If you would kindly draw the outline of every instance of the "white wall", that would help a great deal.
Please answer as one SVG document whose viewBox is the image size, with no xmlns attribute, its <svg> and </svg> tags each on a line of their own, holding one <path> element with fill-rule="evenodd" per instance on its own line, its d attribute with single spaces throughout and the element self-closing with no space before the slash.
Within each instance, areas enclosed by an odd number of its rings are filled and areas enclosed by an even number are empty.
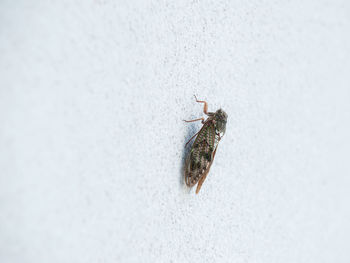
<svg viewBox="0 0 350 263">
<path fill-rule="evenodd" d="M 350 2 L 345 0 L 273 1 L 116 1 L 105 0 L 85 1 L 20 1 L 2 0 L 0 7 L 0 262 L 169 262 L 318 262 L 350 262 L 350 192 L 350 139 Z M 220 145 L 211 171 L 198 196 L 183 186 L 182 175 L 185 142 L 197 131 L 201 124 L 186 125 L 182 120 L 202 116 L 202 108 L 194 102 L 193 94 L 207 100 L 212 111 L 221 106 L 229 115 L 227 131 Z"/>
</svg>

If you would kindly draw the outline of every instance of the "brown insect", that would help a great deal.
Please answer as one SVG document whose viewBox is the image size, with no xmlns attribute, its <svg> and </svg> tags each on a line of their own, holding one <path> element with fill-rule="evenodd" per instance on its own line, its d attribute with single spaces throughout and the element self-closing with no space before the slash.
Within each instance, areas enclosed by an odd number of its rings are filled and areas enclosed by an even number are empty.
<svg viewBox="0 0 350 263">
<path fill-rule="evenodd" d="M 186 159 L 184 175 L 186 184 L 187 186 L 191 187 L 198 183 L 196 190 L 197 195 L 202 185 L 208 174 L 216 153 L 217 147 L 226 130 L 227 115 L 221 108 L 215 112 L 208 112 L 208 103 L 205 101 L 199 101 L 195 95 L 196 102 L 200 103 L 204 103 L 204 107 L 203 111 L 208 117 L 205 121 L 204 117 L 193 120 L 185 121 L 186 122 L 202 121 L 203 125 L 201 129 L 186 143 L 185 147 L 194 138 L 196 138 Z"/>
</svg>

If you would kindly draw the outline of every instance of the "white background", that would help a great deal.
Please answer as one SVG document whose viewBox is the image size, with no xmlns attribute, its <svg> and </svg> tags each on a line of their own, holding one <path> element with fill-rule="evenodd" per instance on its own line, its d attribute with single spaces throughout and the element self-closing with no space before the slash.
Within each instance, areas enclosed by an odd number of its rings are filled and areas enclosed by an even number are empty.
<svg viewBox="0 0 350 263">
<path fill-rule="evenodd" d="M 81 1 L 24 1 L 2 0 L 0 4 L 0 262 L 258 262 L 275 263 L 302 262 L 350 262 L 350 165 L 350 2 L 345 0 L 245 1 L 113 1 L 109 0 Z M 222 107 L 229 115 L 226 134 L 220 145 L 211 171 L 198 196 L 183 185 L 182 172 L 185 142 L 200 128 L 200 124 L 186 124 L 181 120 L 202 117 L 202 107 L 194 102 L 193 94 L 208 101 L 210 112 Z"/>
</svg>

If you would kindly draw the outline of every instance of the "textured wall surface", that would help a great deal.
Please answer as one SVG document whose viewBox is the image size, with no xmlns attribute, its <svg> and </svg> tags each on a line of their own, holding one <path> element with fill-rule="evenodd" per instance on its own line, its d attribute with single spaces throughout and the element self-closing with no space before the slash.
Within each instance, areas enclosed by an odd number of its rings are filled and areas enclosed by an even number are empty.
<svg viewBox="0 0 350 263">
<path fill-rule="evenodd" d="M 350 262 L 350 162 L 350 4 L 347 0 L 245 1 L 112 1 L 106 0 L 84 1 L 20 1 L 2 0 L 0 4 L 0 262 L 9 262 L 262 262 L 271 263 Z M 183 185 L 182 169 L 185 152 L 184 144 L 199 128 L 200 124 L 187 124 L 181 121 L 202 116 L 202 107 L 194 102 L 193 94 L 207 100 L 211 111 L 221 107 L 229 114 L 227 130 L 218 150 L 211 172 L 197 196 Z"/>
</svg>

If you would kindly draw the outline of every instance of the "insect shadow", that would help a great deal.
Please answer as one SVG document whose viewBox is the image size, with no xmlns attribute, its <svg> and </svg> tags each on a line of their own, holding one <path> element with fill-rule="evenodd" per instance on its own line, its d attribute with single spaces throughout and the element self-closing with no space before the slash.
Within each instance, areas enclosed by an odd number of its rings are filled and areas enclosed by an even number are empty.
<svg viewBox="0 0 350 263">
<path fill-rule="evenodd" d="M 185 188 L 187 188 L 186 184 L 185 183 L 184 172 L 186 160 L 186 158 L 191 148 L 191 145 L 195 139 L 194 137 L 191 142 L 185 147 L 185 145 L 184 143 L 183 147 L 180 170 L 180 185 Z M 185 143 L 187 143 L 196 132 L 198 132 L 199 129 L 198 124 L 192 123 L 185 123 L 186 130 L 185 133 Z M 190 189 L 187 190 L 190 191 Z"/>
</svg>

